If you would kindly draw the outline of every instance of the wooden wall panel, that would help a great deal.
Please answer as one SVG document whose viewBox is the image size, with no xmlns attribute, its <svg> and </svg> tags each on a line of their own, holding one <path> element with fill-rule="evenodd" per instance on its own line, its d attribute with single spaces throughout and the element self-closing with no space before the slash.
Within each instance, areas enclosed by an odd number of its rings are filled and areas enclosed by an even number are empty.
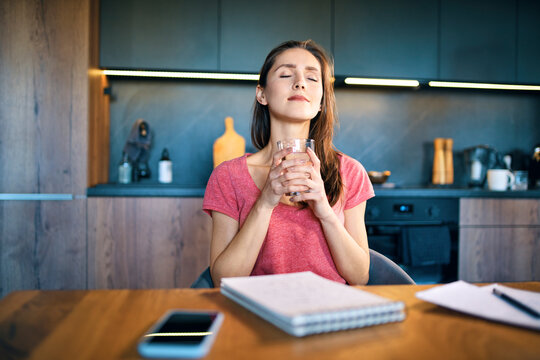
<svg viewBox="0 0 540 360">
<path fill-rule="evenodd" d="M 211 218 L 202 212 L 202 198 L 88 198 L 88 288 L 161 288 L 188 287 L 209 264 L 209 247 L 211 236 Z"/>
<path fill-rule="evenodd" d="M 517 226 L 540 225 L 540 199 L 515 199 L 475 198 L 460 199 L 460 226 L 467 225 L 489 225 L 502 226 L 506 225 Z"/>
<path fill-rule="evenodd" d="M 0 297 L 12 291 L 27 289 L 86 289 L 86 199 L 69 201 L 0 201 L 0 239 L 0 276 L 1 282 Z"/>
<path fill-rule="evenodd" d="M 90 4 L 93 0 L 51 0 L 45 1 L 7 0 L 0 2 L 0 135 L 0 193 L 61 193 L 74 195 L 74 201 L 0 201 L 0 282 L 1 294 L 20 289 L 86 289 L 86 194 L 87 183 L 89 34 Z"/>
<path fill-rule="evenodd" d="M 77 1 L 66 0 L 36 1 L 9 0 L 0 2 L 0 42 L 2 49 L 0 53 L 0 121 L 2 128 L 0 135 L 0 193 L 67 193 L 84 194 L 86 189 L 86 166 L 88 99 L 88 76 L 89 0 Z"/>
<path fill-rule="evenodd" d="M 107 78 L 99 68 L 99 1 L 92 1 L 90 5 L 90 13 L 89 64 L 89 97 L 90 95 L 88 130 L 88 187 L 108 182 L 109 173 L 110 111 L 110 95 L 105 95 L 104 90 L 109 86 Z"/>
<path fill-rule="evenodd" d="M 540 227 L 515 227 L 493 228 L 471 228 L 460 228 L 459 269 L 459 278 L 466 281 L 475 282 L 536 281 L 540 280 Z"/>
</svg>

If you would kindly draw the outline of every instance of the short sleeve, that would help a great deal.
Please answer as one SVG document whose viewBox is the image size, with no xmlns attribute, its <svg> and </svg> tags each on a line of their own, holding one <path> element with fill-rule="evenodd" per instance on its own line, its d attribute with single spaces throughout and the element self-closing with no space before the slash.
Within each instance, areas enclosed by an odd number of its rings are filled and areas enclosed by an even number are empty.
<svg viewBox="0 0 540 360">
<path fill-rule="evenodd" d="M 224 162 L 214 169 L 208 181 L 203 201 L 203 211 L 204 211 L 211 216 L 212 211 L 217 211 L 229 216 L 235 220 L 239 220 L 239 211 L 233 181 L 231 175 L 230 162 Z"/>
<path fill-rule="evenodd" d="M 345 210 L 350 209 L 375 196 L 374 190 L 368 175 L 364 167 L 357 160 L 345 155 L 341 155 L 341 172 L 344 185 L 345 204 L 344 208 Z"/>
</svg>

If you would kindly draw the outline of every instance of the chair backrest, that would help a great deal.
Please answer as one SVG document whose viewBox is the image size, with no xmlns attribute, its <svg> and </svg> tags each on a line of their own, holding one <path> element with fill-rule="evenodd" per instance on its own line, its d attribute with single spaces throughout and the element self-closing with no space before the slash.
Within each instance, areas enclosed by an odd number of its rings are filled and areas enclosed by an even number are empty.
<svg viewBox="0 0 540 360">
<path fill-rule="evenodd" d="M 213 288 L 214 286 L 209 267 L 207 267 L 195 281 L 190 287 L 193 288 Z"/>
<path fill-rule="evenodd" d="M 370 248 L 370 259 L 369 280 L 367 285 L 386 285 L 409 284 L 415 284 L 414 280 L 400 267 L 394 262 L 385 256 Z"/>
<path fill-rule="evenodd" d="M 415 284 L 412 278 L 401 268 L 394 262 L 385 256 L 371 249 L 370 250 L 370 259 L 369 280 L 367 285 L 383 285 L 406 284 Z M 191 288 L 212 288 L 214 287 L 209 268 L 206 268 L 203 272 L 191 286 Z"/>
</svg>

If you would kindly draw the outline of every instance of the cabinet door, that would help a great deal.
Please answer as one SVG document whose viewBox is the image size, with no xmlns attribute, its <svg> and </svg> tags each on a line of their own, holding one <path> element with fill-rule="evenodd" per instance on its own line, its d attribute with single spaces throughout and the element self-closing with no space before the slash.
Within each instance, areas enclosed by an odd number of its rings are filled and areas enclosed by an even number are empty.
<svg viewBox="0 0 540 360">
<path fill-rule="evenodd" d="M 272 48 L 287 40 L 300 40 L 313 39 L 331 53 L 331 0 L 300 0 L 292 1 L 286 0 L 264 1 L 242 0 L 221 0 L 221 40 L 220 67 L 221 71 L 259 72 L 266 56 Z"/>
<path fill-rule="evenodd" d="M 460 229 L 459 238 L 459 279 L 471 282 L 495 282 L 518 281 L 540 281 L 540 227 L 487 227 L 481 228 L 467 227 Z"/>
<path fill-rule="evenodd" d="M 441 0 L 440 47 L 440 78 L 446 80 L 485 82 L 514 82 L 516 78 L 516 0 Z"/>
<path fill-rule="evenodd" d="M 540 280 L 540 199 L 477 199 L 460 199 L 459 265 L 459 279 L 474 282 L 512 281 L 523 281 Z"/>
<path fill-rule="evenodd" d="M 343 75 L 355 75 L 371 77 L 429 78 L 437 78 L 438 2 L 429 0 L 402 1 L 336 0 L 335 7 L 335 62 L 336 74 Z"/>
<path fill-rule="evenodd" d="M 70 289 L 86 289 L 86 199 L 80 199 L 69 201 L 0 201 L 0 298 L 12 291 L 37 289 L 41 290 Z"/>
<path fill-rule="evenodd" d="M 163 288 L 188 287 L 209 264 L 209 250 L 211 235 L 211 218 L 202 211 L 202 198 L 88 198 L 88 288 Z"/>
<path fill-rule="evenodd" d="M 517 81 L 523 83 L 540 83 L 540 65 L 539 61 L 540 57 L 540 1 L 536 0 L 519 0 L 518 5 L 518 45 L 517 60 L 518 64 L 517 71 Z"/>
<path fill-rule="evenodd" d="M 216 70 L 218 58 L 218 0 L 208 0 L 197 2 L 186 0 L 101 0 L 100 51 L 100 66 L 106 68 L 165 69 L 188 70 Z"/>
</svg>

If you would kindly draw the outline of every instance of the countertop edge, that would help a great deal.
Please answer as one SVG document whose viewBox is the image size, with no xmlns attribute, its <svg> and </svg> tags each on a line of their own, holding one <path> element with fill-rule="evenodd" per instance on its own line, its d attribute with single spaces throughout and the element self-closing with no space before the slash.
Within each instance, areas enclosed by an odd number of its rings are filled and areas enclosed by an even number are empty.
<svg viewBox="0 0 540 360">
<path fill-rule="evenodd" d="M 449 188 L 412 187 L 402 188 L 386 188 L 374 187 L 376 197 L 417 197 L 440 198 L 540 198 L 540 189 L 516 191 L 492 191 L 485 189 Z M 129 184 L 125 185 L 113 184 L 102 184 L 87 189 L 87 197 L 204 197 L 205 188 L 197 187 L 189 187 L 173 185 L 157 184 L 144 185 L 138 184 Z"/>
</svg>

